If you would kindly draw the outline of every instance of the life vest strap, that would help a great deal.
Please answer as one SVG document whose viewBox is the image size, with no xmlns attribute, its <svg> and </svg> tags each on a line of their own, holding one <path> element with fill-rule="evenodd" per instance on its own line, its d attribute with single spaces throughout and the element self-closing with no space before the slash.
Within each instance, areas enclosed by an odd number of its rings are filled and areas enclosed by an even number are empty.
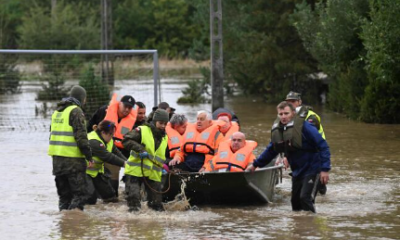
<svg viewBox="0 0 400 240">
<path fill-rule="evenodd" d="M 230 169 L 231 168 L 229 167 L 234 166 L 243 170 L 245 170 L 245 168 L 243 168 L 243 167 L 236 164 L 235 164 L 228 162 L 218 162 L 215 164 L 219 165 L 224 164 L 228 165 L 229 171 Z"/>
<path fill-rule="evenodd" d="M 183 149 L 186 153 L 186 147 L 187 145 L 192 144 L 194 146 L 193 149 L 193 153 L 197 153 L 196 152 L 195 150 L 197 145 L 199 145 L 206 146 L 209 150 L 209 152 L 205 154 L 207 154 L 214 155 L 215 153 L 214 149 L 208 145 L 204 143 L 192 142 L 186 142 L 184 145 Z"/>
</svg>

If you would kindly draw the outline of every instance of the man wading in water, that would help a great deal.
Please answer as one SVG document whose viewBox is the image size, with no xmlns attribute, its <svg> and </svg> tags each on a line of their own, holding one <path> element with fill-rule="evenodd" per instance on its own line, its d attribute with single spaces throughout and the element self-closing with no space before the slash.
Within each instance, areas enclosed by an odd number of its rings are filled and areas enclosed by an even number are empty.
<svg viewBox="0 0 400 240">
<path fill-rule="evenodd" d="M 293 211 L 298 211 L 302 210 L 316 212 L 314 204 L 319 180 L 323 184 L 327 184 L 329 180 L 329 171 L 331 168 L 329 146 L 315 127 L 308 122 L 296 116 L 295 108 L 289 102 L 283 101 L 277 107 L 279 120 L 274 122 L 271 132 L 271 142 L 264 151 L 246 170 L 249 171 L 254 171 L 256 167 L 263 167 L 272 161 L 279 153 L 284 154 L 288 161 L 292 170 L 292 193 L 291 202 Z"/>
</svg>

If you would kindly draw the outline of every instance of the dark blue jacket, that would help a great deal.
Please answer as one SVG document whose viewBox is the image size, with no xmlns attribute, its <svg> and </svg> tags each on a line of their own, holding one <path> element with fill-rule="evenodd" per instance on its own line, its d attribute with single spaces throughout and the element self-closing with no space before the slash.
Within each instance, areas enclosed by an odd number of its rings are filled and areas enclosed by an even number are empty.
<svg viewBox="0 0 400 240">
<path fill-rule="evenodd" d="M 322 171 L 327 172 L 331 169 L 330 158 L 330 154 L 329 147 L 326 141 L 324 140 L 315 127 L 306 121 L 305 121 L 303 125 L 302 132 L 302 149 L 289 152 L 287 158 L 289 162 L 290 166 L 292 170 L 293 177 L 302 177 L 310 175 L 318 174 Z M 261 155 L 254 161 L 253 165 L 256 167 L 262 167 L 266 165 L 272 161 L 278 154 L 276 151 L 274 151 L 272 143 L 270 143 Z"/>
</svg>

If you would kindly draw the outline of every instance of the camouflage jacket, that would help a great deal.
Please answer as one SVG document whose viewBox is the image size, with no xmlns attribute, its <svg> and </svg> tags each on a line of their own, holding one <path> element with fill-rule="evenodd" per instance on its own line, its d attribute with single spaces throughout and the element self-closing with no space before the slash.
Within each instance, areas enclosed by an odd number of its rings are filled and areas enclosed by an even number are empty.
<svg viewBox="0 0 400 240">
<path fill-rule="evenodd" d="M 93 156 L 95 156 L 99 158 L 103 161 L 110 164 L 118 166 L 123 167 L 126 160 L 127 160 L 125 156 L 121 153 L 115 145 L 114 145 L 111 153 L 106 150 L 107 146 L 95 139 L 91 139 L 93 140 L 89 140 L 89 143 L 93 153 Z M 104 141 L 101 136 L 99 136 L 103 141 L 104 143 Z"/>
<path fill-rule="evenodd" d="M 70 124 L 73 129 L 73 134 L 76 141 L 78 147 L 87 160 L 92 160 L 92 154 L 87 135 L 85 123 L 85 117 L 83 112 L 79 105 L 74 98 L 66 98 L 57 104 L 57 111 L 63 112 L 68 106 L 74 105 L 78 105 L 79 107 L 72 110 L 70 114 L 69 121 Z M 84 158 L 73 158 L 57 156 L 53 156 L 53 175 L 60 175 L 72 173 L 79 171 L 86 171 L 86 162 Z"/>
<path fill-rule="evenodd" d="M 130 150 L 132 150 L 136 152 L 144 152 L 145 150 L 145 146 L 140 142 L 142 142 L 141 129 L 138 127 L 131 131 L 126 134 L 122 142 L 125 149 Z M 165 131 L 162 131 L 158 129 L 151 123 L 145 123 L 144 126 L 146 126 L 150 127 L 153 135 L 155 147 L 156 150 L 160 146 L 162 139 L 165 135 Z"/>
</svg>

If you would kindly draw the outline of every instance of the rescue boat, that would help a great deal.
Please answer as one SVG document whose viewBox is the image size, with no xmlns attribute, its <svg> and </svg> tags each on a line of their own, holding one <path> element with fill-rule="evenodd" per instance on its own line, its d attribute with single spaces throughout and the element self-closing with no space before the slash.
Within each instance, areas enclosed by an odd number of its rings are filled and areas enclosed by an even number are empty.
<svg viewBox="0 0 400 240">
<path fill-rule="evenodd" d="M 162 183 L 164 192 L 169 189 L 163 196 L 165 201 L 170 201 L 174 200 L 175 196 L 181 192 L 181 185 L 184 180 L 186 184 L 185 193 L 186 197 L 190 199 L 190 204 L 224 204 L 228 203 L 237 204 L 249 204 L 272 203 L 275 191 L 275 186 L 281 181 L 282 175 L 282 166 L 268 166 L 266 167 L 257 169 L 253 172 L 217 172 L 195 173 L 184 172 L 169 175 L 169 174 L 163 175 Z"/>
</svg>

